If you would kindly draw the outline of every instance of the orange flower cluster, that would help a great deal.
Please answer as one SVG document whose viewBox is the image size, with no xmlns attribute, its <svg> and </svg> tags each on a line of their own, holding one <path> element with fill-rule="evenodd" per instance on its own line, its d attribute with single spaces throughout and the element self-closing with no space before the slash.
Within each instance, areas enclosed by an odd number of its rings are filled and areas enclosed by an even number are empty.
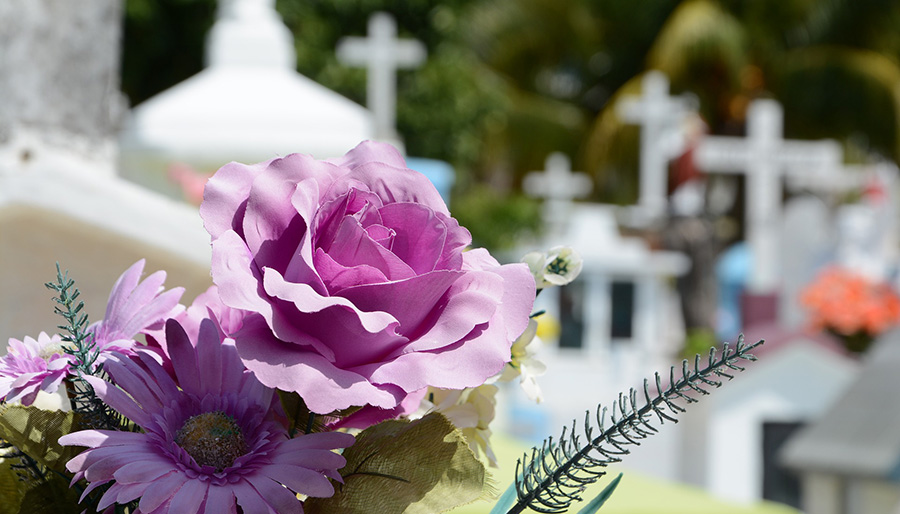
<svg viewBox="0 0 900 514">
<path fill-rule="evenodd" d="M 865 277 L 845 269 L 833 267 L 825 270 L 801 293 L 800 300 L 802 305 L 808 309 L 813 324 L 818 328 L 830 330 L 839 335 L 851 336 L 857 334 L 864 334 L 870 337 L 874 337 L 900 322 L 900 298 L 887 283 L 879 282 L 872 282 Z"/>
</svg>

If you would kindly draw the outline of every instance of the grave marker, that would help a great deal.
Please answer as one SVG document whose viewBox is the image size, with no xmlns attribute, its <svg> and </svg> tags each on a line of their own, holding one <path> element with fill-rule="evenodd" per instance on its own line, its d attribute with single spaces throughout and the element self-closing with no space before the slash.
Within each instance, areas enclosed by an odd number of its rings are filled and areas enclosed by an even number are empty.
<svg viewBox="0 0 900 514">
<path fill-rule="evenodd" d="M 640 142 L 640 159 L 639 163 L 640 177 L 638 207 L 646 212 L 651 219 L 665 214 L 668 170 L 668 161 L 685 150 L 686 142 L 680 127 L 687 116 L 696 111 L 696 99 L 686 95 L 675 97 L 669 96 L 669 82 L 664 73 L 657 71 L 647 72 L 642 81 L 642 93 L 640 97 L 625 97 L 617 105 L 617 112 L 624 121 L 641 125 Z"/>
<path fill-rule="evenodd" d="M 421 42 L 409 39 L 402 40 L 397 38 L 397 27 L 394 19 L 389 13 L 377 12 L 370 17 L 368 24 L 368 37 L 345 37 L 339 41 L 337 49 L 337 58 L 345 64 L 367 68 L 367 108 L 372 111 L 375 119 L 375 129 L 376 137 L 389 140 L 396 139 L 395 127 L 396 107 L 396 71 L 400 68 L 416 68 L 426 60 L 426 48 Z"/>
<path fill-rule="evenodd" d="M 591 179 L 584 173 L 572 171 L 570 160 L 565 154 L 554 152 L 548 156 L 545 162 L 545 170 L 530 172 L 524 177 L 523 188 L 528 195 L 545 199 L 545 221 L 551 230 L 560 230 L 565 226 L 573 198 L 585 198 L 590 194 L 593 185 Z"/>
<path fill-rule="evenodd" d="M 753 264 L 749 287 L 753 293 L 771 293 L 777 291 L 779 275 L 778 266 L 778 229 L 780 220 L 782 187 L 781 180 L 786 173 L 828 172 L 841 164 L 842 156 L 840 145 L 833 141 L 803 141 L 785 140 L 782 136 L 783 111 L 779 103 L 773 100 L 755 100 L 747 111 L 747 137 L 709 136 L 702 141 L 695 151 L 697 167 L 704 171 L 746 175 L 746 237 L 752 252 Z"/>
</svg>

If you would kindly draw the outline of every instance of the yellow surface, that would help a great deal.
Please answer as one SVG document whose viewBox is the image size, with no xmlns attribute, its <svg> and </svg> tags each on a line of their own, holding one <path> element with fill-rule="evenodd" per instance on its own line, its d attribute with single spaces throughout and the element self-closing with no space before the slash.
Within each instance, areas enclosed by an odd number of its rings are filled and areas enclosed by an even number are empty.
<svg viewBox="0 0 900 514">
<path fill-rule="evenodd" d="M 600 509 L 599 514 L 800 514 L 796 510 L 778 503 L 762 502 L 752 505 L 738 505 L 718 500 L 697 487 L 650 478 L 625 470 L 623 477 L 618 487 L 606 504 Z M 492 446 L 502 467 L 498 470 L 490 468 L 499 496 L 512 481 L 516 460 L 525 450 L 529 449 L 528 445 L 496 434 L 492 439 Z M 584 504 L 595 497 L 619 471 L 612 467 L 609 474 L 587 489 L 583 496 L 585 502 L 573 504 L 568 512 L 577 514 Z M 451 514 L 487 514 L 494 505 L 494 501 L 480 501 L 453 510 Z"/>
</svg>

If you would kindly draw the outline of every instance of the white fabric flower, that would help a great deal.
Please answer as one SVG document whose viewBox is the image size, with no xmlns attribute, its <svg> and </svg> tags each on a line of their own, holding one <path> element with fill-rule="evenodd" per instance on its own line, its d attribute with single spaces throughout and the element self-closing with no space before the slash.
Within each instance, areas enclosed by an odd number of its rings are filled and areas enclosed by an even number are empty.
<svg viewBox="0 0 900 514">
<path fill-rule="evenodd" d="M 522 262 L 526 263 L 535 279 L 537 290 L 553 286 L 560 286 L 572 282 L 579 274 L 583 266 L 583 261 L 579 254 L 569 247 L 558 246 L 553 248 L 546 252 L 531 252 L 522 257 Z"/>
<path fill-rule="evenodd" d="M 537 377 L 543 375 L 546 371 L 546 365 L 535 358 L 543 342 L 536 335 L 538 324 L 535 319 L 531 319 L 525 331 L 513 344 L 511 350 L 511 360 L 500 374 L 498 380 L 502 382 L 508 382 L 518 378 L 520 385 L 528 397 L 539 404 L 543 399 L 541 390 L 537 382 Z"/>
<path fill-rule="evenodd" d="M 491 432 L 489 425 L 495 416 L 497 386 L 490 384 L 484 384 L 475 388 L 467 388 L 460 390 L 429 388 L 429 392 L 423 400 L 419 410 L 409 417 L 415 419 L 423 416 L 429 412 L 439 412 L 449 419 L 463 434 L 476 456 L 483 452 L 492 467 L 498 467 L 496 457 L 490 445 Z"/>
</svg>

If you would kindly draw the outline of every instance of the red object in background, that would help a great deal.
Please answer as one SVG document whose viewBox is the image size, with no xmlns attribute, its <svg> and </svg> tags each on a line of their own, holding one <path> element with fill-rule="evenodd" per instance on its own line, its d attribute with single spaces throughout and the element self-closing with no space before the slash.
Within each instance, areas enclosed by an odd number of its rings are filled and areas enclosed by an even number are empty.
<svg viewBox="0 0 900 514">
<path fill-rule="evenodd" d="M 696 145 L 690 145 L 685 152 L 671 163 L 669 173 L 669 177 L 668 190 L 670 194 L 676 190 L 679 186 L 692 180 L 703 176 L 702 172 L 698 169 L 694 161 L 694 153 Z"/>
<path fill-rule="evenodd" d="M 876 175 L 873 175 L 868 178 L 862 190 L 863 197 L 870 203 L 874 205 L 883 205 L 888 199 L 887 186 L 882 178 Z"/>
<path fill-rule="evenodd" d="M 741 311 L 743 326 L 753 326 L 776 322 L 778 317 L 779 297 L 778 293 L 764 294 L 744 292 L 741 296 Z"/>
<path fill-rule="evenodd" d="M 681 155 L 671 162 L 669 169 L 668 186 L 668 193 L 671 194 L 683 184 L 695 179 L 702 178 L 704 175 L 695 164 L 695 150 L 706 134 L 708 130 L 706 123 L 698 116 L 693 116 L 686 121 L 683 129 L 685 134 L 685 150 Z"/>
<path fill-rule="evenodd" d="M 182 189 L 185 199 L 189 202 L 195 205 L 200 205 L 203 199 L 203 193 L 205 185 L 212 173 L 202 173 L 197 171 L 189 165 L 182 163 L 172 163 L 168 169 L 168 178 Z"/>
<path fill-rule="evenodd" d="M 900 297 L 886 282 L 874 282 L 861 275 L 839 267 L 826 268 L 801 294 L 800 301 L 810 314 L 810 320 L 814 327 L 825 329 L 843 338 L 851 350 L 862 352 L 872 339 L 900 322 Z"/>
</svg>

